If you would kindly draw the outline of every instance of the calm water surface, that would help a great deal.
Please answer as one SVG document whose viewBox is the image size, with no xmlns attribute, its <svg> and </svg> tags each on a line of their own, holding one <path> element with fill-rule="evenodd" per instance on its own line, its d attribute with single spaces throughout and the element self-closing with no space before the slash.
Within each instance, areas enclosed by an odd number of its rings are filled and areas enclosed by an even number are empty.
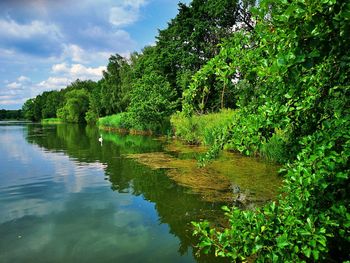
<svg viewBox="0 0 350 263">
<path fill-rule="evenodd" d="M 182 154 L 170 149 L 164 142 L 147 137 L 104 134 L 102 146 L 98 140 L 100 133 L 96 128 L 76 125 L 52 125 L 45 126 L 30 124 L 0 123 L 0 262 L 152 262 L 220 262 L 211 256 L 196 258 L 193 246 L 196 241 L 191 234 L 191 221 L 205 218 L 218 222 L 222 221 L 221 205 L 233 203 L 227 197 L 227 193 L 221 198 L 222 189 L 215 189 L 211 186 L 202 185 L 200 189 L 191 189 L 191 183 L 183 179 L 190 170 L 168 173 L 168 169 L 158 169 L 131 158 L 130 154 L 156 153 L 163 152 L 178 157 Z M 262 185 L 262 189 L 268 189 L 267 199 L 276 194 L 274 190 L 281 180 L 276 176 L 276 167 L 263 164 L 260 177 L 269 182 L 269 187 Z M 250 179 L 237 179 L 228 167 L 226 176 L 224 172 L 220 174 L 223 185 L 238 182 L 242 185 Z M 253 189 L 255 196 L 261 195 L 255 183 Z M 203 193 L 209 189 L 214 191 L 210 198 Z M 183 156 L 191 156 L 186 152 Z M 255 178 L 259 172 L 254 172 Z M 242 164 L 242 158 L 238 163 Z"/>
</svg>

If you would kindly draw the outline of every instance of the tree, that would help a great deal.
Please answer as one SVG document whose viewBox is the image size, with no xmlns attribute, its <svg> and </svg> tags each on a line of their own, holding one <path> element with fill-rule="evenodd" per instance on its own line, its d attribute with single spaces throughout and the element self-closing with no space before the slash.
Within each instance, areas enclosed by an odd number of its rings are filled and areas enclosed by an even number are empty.
<svg viewBox="0 0 350 263">
<path fill-rule="evenodd" d="M 146 74 L 134 84 L 134 88 L 131 94 L 131 101 L 128 109 L 129 119 L 133 127 L 142 130 L 150 129 L 153 130 L 160 129 L 166 120 L 168 122 L 168 117 L 174 112 L 177 106 L 178 102 L 176 99 L 176 93 L 164 77 L 156 72 L 151 72 L 150 74 Z"/>
<path fill-rule="evenodd" d="M 128 80 L 129 65 L 123 57 L 118 54 L 113 55 L 109 58 L 109 62 L 107 66 L 107 70 L 103 72 L 103 78 L 101 81 L 101 99 L 102 111 L 101 111 L 103 115 L 108 115 L 124 111 L 127 106 L 127 99 L 126 97 L 129 90 L 129 86 L 125 80 Z"/>
<path fill-rule="evenodd" d="M 79 89 L 77 90 L 72 90 L 66 93 L 65 96 L 65 101 L 64 106 L 58 109 L 57 112 L 57 117 L 62 119 L 67 122 L 78 123 L 85 122 L 85 115 L 88 110 L 89 104 L 89 96 L 87 91 L 83 89 Z"/>
<path fill-rule="evenodd" d="M 43 107 L 42 112 L 42 118 L 55 118 L 57 110 L 62 106 L 64 99 L 63 92 L 55 91 L 50 91 L 48 92 L 44 92 L 42 95 L 44 99 Z"/>
<path fill-rule="evenodd" d="M 101 100 L 102 102 L 101 95 L 102 95 L 101 90 L 101 81 L 99 81 L 95 86 L 93 90 L 89 93 L 89 109 L 85 117 L 86 122 L 92 124 L 96 123 L 98 119 L 101 115 L 103 108 L 102 110 L 102 105 Z"/>
<path fill-rule="evenodd" d="M 22 107 L 24 118 L 33 121 L 37 121 L 41 119 L 41 111 L 39 116 L 37 113 L 38 113 L 38 109 L 37 100 L 36 98 L 32 99 L 28 99 L 24 104 Z"/>
<path fill-rule="evenodd" d="M 193 0 L 189 6 L 179 3 L 179 14 L 171 21 L 166 29 L 159 32 L 157 39 L 157 45 L 159 57 L 158 62 L 161 68 L 160 70 L 167 78 L 172 87 L 176 88 L 179 97 L 181 97 L 182 91 L 187 87 L 182 84 L 187 84 L 191 75 L 198 71 L 207 61 L 217 55 L 219 50 L 218 44 L 225 38 L 229 37 L 234 31 L 235 26 L 249 30 L 253 30 L 253 23 L 247 10 L 256 2 L 254 1 L 218 0 Z"/>
</svg>

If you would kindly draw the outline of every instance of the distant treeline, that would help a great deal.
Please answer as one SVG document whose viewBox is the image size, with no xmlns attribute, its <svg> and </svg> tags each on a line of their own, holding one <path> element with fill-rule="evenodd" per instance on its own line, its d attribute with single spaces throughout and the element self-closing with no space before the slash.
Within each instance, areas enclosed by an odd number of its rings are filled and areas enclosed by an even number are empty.
<svg viewBox="0 0 350 263">
<path fill-rule="evenodd" d="M 23 117 L 22 110 L 9 110 L 1 109 L 0 112 L 0 120 L 19 120 L 23 119 Z"/>
</svg>

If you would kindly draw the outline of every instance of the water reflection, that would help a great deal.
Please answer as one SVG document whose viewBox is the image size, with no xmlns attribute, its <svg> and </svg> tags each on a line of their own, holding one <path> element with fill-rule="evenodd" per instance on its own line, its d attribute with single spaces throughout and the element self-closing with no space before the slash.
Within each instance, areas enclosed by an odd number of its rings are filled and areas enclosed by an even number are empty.
<svg viewBox="0 0 350 263">
<path fill-rule="evenodd" d="M 132 154 L 167 152 L 174 155 L 176 151 L 158 140 L 140 136 L 120 136 L 103 132 L 103 146 L 99 143 L 100 132 L 93 126 L 63 125 L 50 125 L 0 126 L 0 154 L 5 157 L 0 160 L 0 236 L 0 262 L 74 262 L 78 261 L 85 262 L 155 262 L 216 262 L 221 261 L 210 256 L 195 259 L 194 254 L 191 221 L 205 218 L 222 224 L 222 212 L 220 208 L 226 201 L 213 202 L 205 199 L 188 185 L 182 184 L 171 176 L 168 169 L 154 169 L 126 156 Z M 191 155 L 186 154 L 181 157 L 185 159 Z"/>
<path fill-rule="evenodd" d="M 185 255 L 192 252 L 192 247 L 195 242 L 192 236 L 192 228 L 190 222 L 194 220 L 199 220 L 204 218 L 213 219 L 222 218 L 222 212 L 220 208 L 224 203 L 211 203 L 203 202 L 199 196 L 191 194 L 188 188 L 183 187 L 168 178 L 162 170 L 154 171 L 143 165 L 124 157 L 126 154 L 150 152 L 158 152 L 163 150 L 164 145 L 159 141 L 149 137 L 124 135 L 119 135 L 107 133 L 102 133 L 103 139 L 103 145 L 102 148 L 98 140 L 100 133 L 92 127 L 74 126 L 72 129 L 65 125 L 54 126 L 57 130 L 58 141 L 52 132 L 52 128 L 42 127 L 39 132 L 38 127 L 32 135 L 29 130 L 28 141 L 54 151 L 64 151 L 69 153 L 70 158 L 84 162 L 94 161 L 98 160 L 102 163 L 106 164 L 105 173 L 111 183 L 111 188 L 120 193 L 126 193 L 141 197 L 141 199 L 154 204 L 154 208 L 158 215 L 153 219 L 158 223 L 167 224 L 169 228 L 169 232 L 179 238 L 179 246 L 178 250 L 181 255 Z M 77 139 L 84 135 L 84 128 L 86 136 L 90 138 L 89 140 Z M 66 131 L 70 134 L 64 139 L 64 131 Z M 142 213 L 142 206 L 140 205 L 137 210 Z M 35 135 L 47 133 L 44 137 Z M 83 144 L 78 144 L 80 140 Z"/>
</svg>

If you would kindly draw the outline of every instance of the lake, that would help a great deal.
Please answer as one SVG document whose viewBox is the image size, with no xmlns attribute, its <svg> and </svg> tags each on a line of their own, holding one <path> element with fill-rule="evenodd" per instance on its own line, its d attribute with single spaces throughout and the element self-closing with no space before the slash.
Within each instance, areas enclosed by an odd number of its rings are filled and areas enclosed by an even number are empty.
<svg viewBox="0 0 350 263">
<path fill-rule="evenodd" d="M 226 225 L 221 206 L 226 205 L 235 205 L 247 209 L 251 209 L 273 199 L 277 194 L 281 179 L 277 174 L 278 167 L 258 160 L 231 153 L 223 153 L 220 159 L 203 168 L 198 167 L 196 159 L 205 149 L 198 147 L 186 146 L 178 141 L 149 137 L 122 135 L 99 131 L 96 127 L 73 125 L 41 125 L 37 124 L 0 122 L 0 262 L 137 262 L 225 262 L 210 255 L 196 257 L 196 238 L 192 236 L 191 222 L 207 219 L 219 225 Z M 102 144 L 98 139 L 102 135 Z"/>
</svg>

